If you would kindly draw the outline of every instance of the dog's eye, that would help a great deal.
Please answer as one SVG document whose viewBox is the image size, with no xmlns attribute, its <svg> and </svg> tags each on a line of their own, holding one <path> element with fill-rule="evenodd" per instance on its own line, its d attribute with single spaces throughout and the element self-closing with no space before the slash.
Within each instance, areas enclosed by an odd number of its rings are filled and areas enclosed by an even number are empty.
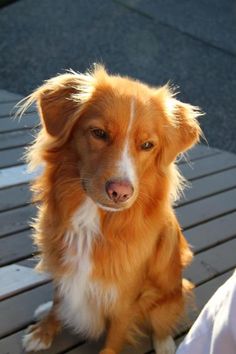
<svg viewBox="0 0 236 354">
<path fill-rule="evenodd" d="M 154 144 L 152 142 L 148 141 L 144 142 L 143 144 L 141 144 L 140 148 L 141 146 L 141 150 L 147 151 L 151 150 L 154 146 Z"/>
<path fill-rule="evenodd" d="M 108 133 L 106 133 L 103 129 L 97 128 L 91 128 L 91 130 L 90 130 L 93 137 L 97 139 L 104 140 L 104 141 L 108 140 L 109 136 L 108 137 Z"/>
</svg>

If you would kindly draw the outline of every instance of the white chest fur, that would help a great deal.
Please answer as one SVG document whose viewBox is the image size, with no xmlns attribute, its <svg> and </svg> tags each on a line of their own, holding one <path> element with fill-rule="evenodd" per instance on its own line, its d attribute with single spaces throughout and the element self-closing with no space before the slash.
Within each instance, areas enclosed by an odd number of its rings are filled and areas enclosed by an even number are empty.
<svg viewBox="0 0 236 354">
<path fill-rule="evenodd" d="M 88 197 L 84 203 L 73 216 L 71 223 L 71 229 L 65 234 L 65 241 L 68 246 L 68 251 L 65 255 L 64 262 L 69 263 L 74 267 L 74 271 L 72 275 L 63 278 L 59 283 L 59 289 L 62 299 L 59 314 L 63 321 L 70 326 L 74 327 L 76 331 L 88 337 L 96 338 L 100 336 L 104 329 L 105 325 L 105 313 L 108 313 L 117 296 L 115 285 L 105 289 L 97 282 L 91 280 L 90 276 L 92 268 L 91 257 L 91 252 L 95 238 L 100 237 L 99 222 L 99 217 L 96 204 Z"/>
</svg>

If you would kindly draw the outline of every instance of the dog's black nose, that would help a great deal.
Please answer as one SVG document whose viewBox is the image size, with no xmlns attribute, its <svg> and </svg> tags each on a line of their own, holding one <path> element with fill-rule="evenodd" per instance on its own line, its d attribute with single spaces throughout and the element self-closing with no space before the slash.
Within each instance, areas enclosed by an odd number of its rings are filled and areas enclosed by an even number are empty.
<svg viewBox="0 0 236 354">
<path fill-rule="evenodd" d="M 106 191 L 110 199 L 112 200 L 116 203 L 120 202 L 124 202 L 126 201 L 132 196 L 133 192 L 133 187 L 131 183 L 129 181 L 125 180 L 110 180 L 106 182 Z"/>
</svg>

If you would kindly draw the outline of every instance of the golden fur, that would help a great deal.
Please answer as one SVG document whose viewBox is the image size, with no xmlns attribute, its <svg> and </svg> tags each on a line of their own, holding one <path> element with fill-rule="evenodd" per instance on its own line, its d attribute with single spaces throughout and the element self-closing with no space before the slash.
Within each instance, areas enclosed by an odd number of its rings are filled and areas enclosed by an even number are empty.
<svg viewBox="0 0 236 354">
<path fill-rule="evenodd" d="M 131 100 L 135 100 L 135 117 L 130 136 L 130 152 L 137 176 L 137 180 L 134 186 L 134 195 L 124 208 L 116 212 L 110 212 L 99 207 L 100 229 L 101 236 L 93 244 L 91 254 L 92 270 L 90 277 L 92 281 L 98 281 L 104 288 L 110 284 L 114 284 L 118 290 L 119 296 L 108 316 L 104 311 L 107 324 L 107 338 L 103 353 L 119 353 L 125 341 L 133 341 L 137 333 L 151 331 L 160 339 L 168 337 L 175 329 L 184 312 L 186 297 L 192 287 L 190 283 L 182 280 L 182 270 L 191 260 L 192 254 L 180 228 L 173 209 L 173 203 L 178 197 L 183 187 L 184 181 L 175 164 L 176 157 L 199 141 L 201 130 L 196 119 L 200 114 L 197 108 L 178 101 L 168 85 L 159 88 L 151 87 L 129 78 L 109 75 L 102 66 L 98 65 L 91 72 L 80 74 L 72 71 L 49 80 L 26 99 L 21 112 L 36 100 L 42 123 L 42 128 L 33 146 L 29 148 L 27 156 L 30 167 L 35 168 L 43 164 L 43 174 L 33 183 L 34 199 L 39 203 L 38 217 L 35 226 L 34 240 L 41 253 L 41 260 L 38 268 L 51 273 L 55 283 L 55 288 L 62 277 L 74 273 L 73 264 L 63 261 L 68 247 L 65 241 L 65 234 L 70 226 L 71 218 L 88 196 L 95 202 L 111 207 L 112 203 L 103 192 L 103 184 L 112 177 L 126 137 Z M 105 141 L 93 137 L 90 133 L 91 125 L 109 132 L 109 140 Z M 155 147 L 149 151 L 141 151 L 139 147 L 144 141 L 152 141 Z M 54 323 L 58 313 L 53 308 L 48 318 L 50 323 Z M 33 335 L 43 341 L 43 335 L 34 330 Z M 71 255 L 76 255 L 76 250 L 71 247 Z M 35 326 L 42 329 L 42 322 Z"/>
</svg>

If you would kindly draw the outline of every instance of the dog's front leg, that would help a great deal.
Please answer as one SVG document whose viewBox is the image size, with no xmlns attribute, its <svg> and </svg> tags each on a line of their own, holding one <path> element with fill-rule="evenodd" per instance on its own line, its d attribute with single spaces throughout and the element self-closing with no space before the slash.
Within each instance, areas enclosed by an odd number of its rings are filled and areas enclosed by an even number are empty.
<svg viewBox="0 0 236 354">
<path fill-rule="evenodd" d="M 130 326 L 131 316 L 127 312 L 126 315 L 121 316 L 118 318 L 114 318 L 111 320 L 106 339 L 105 343 L 105 347 L 101 350 L 99 354 L 116 354 L 120 353 L 123 347 L 123 346 L 127 339 Z"/>
<path fill-rule="evenodd" d="M 39 306 L 39 307 L 35 312 L 35 316 L 38 321 L 37 323 L 28 327 L 25 335 L 23 338 L 23 346 L 26 351 L 37 351 L 47 349 L 51 346 L 52 342 L 56 335 L 60 332 L 61 328 L 61 324 L 58 318 L 57 314 L 57 310 L 60 300 L 55 289 L 53 301 Z"/>
</svg>

